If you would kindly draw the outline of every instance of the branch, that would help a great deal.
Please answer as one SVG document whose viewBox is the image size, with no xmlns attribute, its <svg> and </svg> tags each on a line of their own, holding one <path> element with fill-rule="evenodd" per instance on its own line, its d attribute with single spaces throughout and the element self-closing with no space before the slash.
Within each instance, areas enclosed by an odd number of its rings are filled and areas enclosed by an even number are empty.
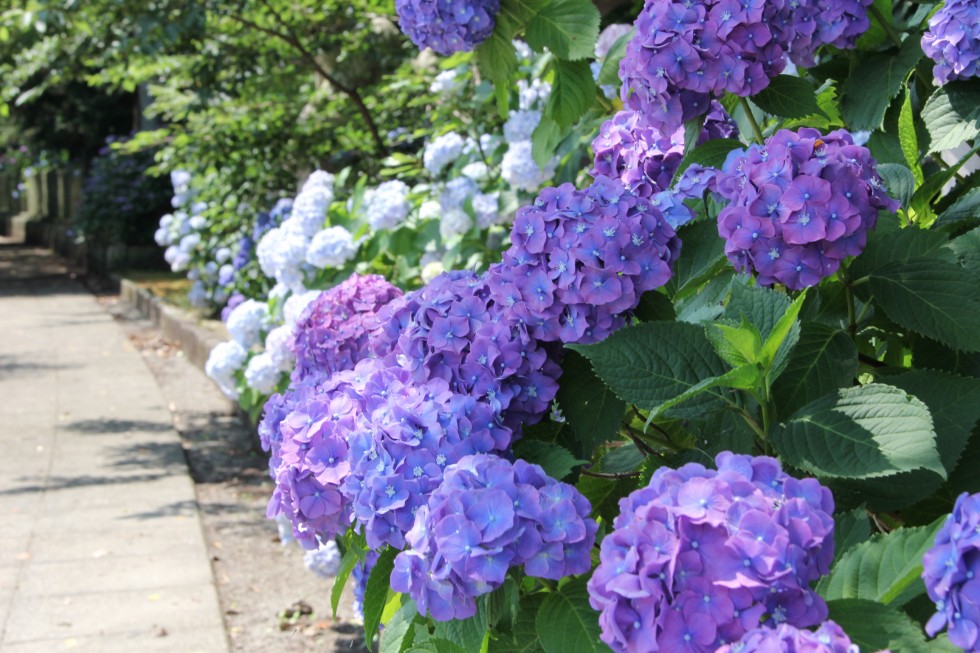
<svg viewBox="0 0 980 653">
<path fill-rule="evenodd" d="M 378 154 L 383 155 L 388 151 L 371 113 L 357 89 L 343 83 L 326 70 L 311 51 L 304 46 L 297 36 L 279 14 L 266 0 L 261 1 L 270 10 L 280 24 L 284 25 L 287 31 L 283 32 L 260 25 L 248 19 L 231 13 L 227 14 L 231 19 L 245 26 L 278 39 L 295 49 L 314 70 L 338 90 L 349 97 L 362 117 L 370 133 Z"/>
</svg>

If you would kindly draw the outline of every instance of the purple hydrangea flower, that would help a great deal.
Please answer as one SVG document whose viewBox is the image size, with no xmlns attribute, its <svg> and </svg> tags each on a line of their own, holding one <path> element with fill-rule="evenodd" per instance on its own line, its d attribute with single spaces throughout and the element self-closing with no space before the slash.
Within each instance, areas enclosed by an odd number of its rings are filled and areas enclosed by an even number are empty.
<svg viewBox="0 0 980 653">
<path fill-rule="evenodd" d="M 238 292 L 234 292 L 229 298 L 225 306 L 221 312 L 221 317 L 222 321 L 227 322 L 229 316 L 233 310 L 246 301 L 246 297 L 242 294 Z"/>
<path fill-rule="evenodd" d="M 980 493 L 974 494 L 963 493 L 957 498 L 952 512 L 937 533 L 933 547 L 923 557 L 923 578 L 930 598 L 935 602 L 937 611 L 927 624 L 926 630 L 930 636 L 935 636 L 941 629 L 946 629 L 951 643 L 969 653 L 980 651 Z"/>
<path fill-rule="evenodd" d="M 421 49 L 428 47 L 443 56 L 462 51 L 470 51 L 492 34 L 495 24 L 495 17 L 500 8 L 500 0 L 396 0 L 395 5 L 402 31 Z"/>
<path fill-rule="evenodd" d="M 858 648 L 834 621 L 825 621 L 816 631 L 802 630 L 788 624 L 781 624 L 775 628 L 761 627 L 748 631 L 739 641 L 725 644 L 714 653 L 859 653 Z M 879 653 L 888 653 L 886 650 Z"/>
<path fill-rule="evenodd" d="M 795 290 L 814 285 L 837 271 L 843 258 L 860 254 L 865 247 L 868 231 L 875 226 L 879 210 L 895 211 L 900 204 L 888 196 L 869 149 L 854 144 L 849 132 L 840 129 L 825 136 L 815 129 L 803 128 L 798 133 L 782 129 L 762 144 L 731 152 L 714 184 L 716 189 L 730 203 L 718 215 L 718 232 L 726 241 L 725 252 L 739 271 L 755 270 L 761 285 L 780 283 Z"/>
<path fill-rule="evenodd" d="M 924 53 L 935 61 L 934 76 L 938 85 L 943 85 L 950 81 L 980 76 L 980 8 L 975 0 L 947 0 L 929 20 L 929 29 L 922 37 L 921 43 Z"/>
<path fill-rule="evenodd" d="M 389 343 L 372 335 L 380 326 L 378 314 L 382 307 L 401 295 L 401 291 L 379 275 L 355 275 L 340 284 L 320 294 L 303 312 L 296 326 L 296 333 L 292 348 L 296 355 L 296 363 L 292 376 L 293 381 L 299 381 L 309 376 L 324 378 L 339 370 L 353 368 L 358 361 L 366 357 L 378 357 L 386 354 Z"/>
<path fill-rule="evenodd" d="M 382 312 L 381 317 L 387 337 L 399 344 L 393 358 L 419 383 L 436 378 L 445 380 L 453 392 L 477 398 L 492 407 L 508 427 L 516 430 L 521 422 L 535 423 L 545 415 L 557 391 L 557 379 L 561 372 L 555 360 L 556 352 L 530 335 L 527 328 L 514 318 L 509 308 L 494 299 L 488 279 L 493 276 L 460 271 L 441 274 L 420 290 L 392 303 Z"/>
<path fill-rule="evenodd" d="M 410 548 L 397 555 L 391 578 L 391 589 L 411 595 L 422 614 L 430 613 L 435 620 L 465 619 L 476 613 L 474 598 L 501 586 L 510 567 L 523 566 L 526 575 L 556 580 L 568 575 L 584 573 L 591 568 L 590 551 L 594 543 L 598 524 L 588 516 L 592 505 L 574 487 L 548 477 L 541 467 L 519 460 L 512 463 L 495 455 L 475 455 L 465 457 L 446 469 L 442 483 L 418 510 L 414 524 L 406 539 Z"/>
<path fill-rule="evenodd" d="M 642 293 L 663 285 L 671 277 L 671 266 L 679 253 L 680 243 L 673 229 L 649 200 L 630 191 L 617 179 L 600 176 L 586 190 L 577 190 L 571 183 L 544 189 L 533 204 L 521 208 L 517 213 L 511 234 L 512 247 L 503 254 L 503 263 L 490 268 L 490 287 L 497 302 L 510 308 L 535 339 L 566 343 L 592 343 L 602 339 L 625 323 L 624 314 L 637 306 Z"/>
<path fill-rule="evenodd" d="M 631 108 L 643 112 L 649 123 L 670 134 L 686 121 L 709 111 L 711 97 L 719 97 L 727 91 L 741 96 L 755 95 L 784 69 L 787 57 L 799 65 L 810 66 L 817 48 L 827 43 L 841 48 L 852 47 L 856 38 L 869 27 L 866 9 L 872 0 L 710 0 L 694 3 L 670 0 L 653 0 L 647 2 L 636 22 L 636 34 L 629 44 L 620 68 L 623 102 Z"/>
<path fill-rule="evenodd" d="M 829 570 L 834 551 L 833 495 L 814 479 L 797 480 L 784 473 L 776 459 L 721 453 L 716 458 L 717 471 L 692 463 L 677 469 L 659 468 L 648 485 L 620 501 L 621 513 L 614 522 L 614 530 L 602 540 L 600 562 L 589 583 L 590 604 L 599 611 L 603 640 L 619 653 L 658 650 L 712 652 L 725 643 L 733 642 L 760 625 L 774 626 L 785 623 L 799 627 L 816 625 L 828 617 L 826 604 L 809 586 Z"/>
</svg>

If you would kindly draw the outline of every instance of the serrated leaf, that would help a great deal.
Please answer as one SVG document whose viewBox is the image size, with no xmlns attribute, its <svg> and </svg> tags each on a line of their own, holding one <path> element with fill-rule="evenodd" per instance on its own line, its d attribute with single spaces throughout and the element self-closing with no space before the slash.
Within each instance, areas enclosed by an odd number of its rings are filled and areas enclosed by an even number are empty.
<svg viewBox="0 0 980 653">
<path fill-rule="evenodd" d="M 712 139 L 695 148 L 686 154 L 674 174 L 673 180 L 678 180 L 691 165 L 696 164 L 713 168 L 721 169 L 728 155 L 732 150 L 745 148 L 741 142 L 731 139 Z"/>
<path fill-rule="evenodd" d="M 875 651 L 888 650 L 904 653 L 929 653 L 933 648 L 926 643 L 924 630 L 909 617 L 895 608 L 873 601 L 858 599 L 840 599 L 828 602 L 829 618 L 838 624 L 861 651 Z"/>
<path fill-rule="evenodd" d="M 911 528 L 900 528 L 885 534 L 877 535 L 844 553 L 828 575 L 822 578 L 817 585 L 817 590 L 826 600 L 847 599 L 865 599 L 885 604 L 893 604 L 898 607 L 926 591 L 920 577 L 922 572 L 922 557 L 933 544 L 935 533 L 942 524 L 941 520 L 927 527 Z"/>
<path fill-rule="evenodd" d="M 549 117 L 543 115 L 532 135 L 532 157 L 539 168 L 544 169 L 555 154 L 556 149 L 563 138 L 563 131 L 556 121 Z"/>
<path fill-rule="evenodd" d="M 528 44 L 539 53 L 546 48 L 562 60 L 575 61 L 592 57 L 599 33 L 600 15 L 595 5 L 589 0 L 551 0 L 540 8 L 536 14 L 528 20 L 525 35 Z"/>
<path fill-rule="evenodd" d="M 620 64 L 626 53 L 626 49 L 629 42 L 635 34 L 635 29 L 618 38 L 609 49 L 603 61 L 598 78 L 597 83 L 604 86 L 619 86 L 621 82 L 619 75 Z"/>
<path fill-rule="evenodd" d="M 972 83 L 965 81 L 954 81 L 940 87 L 926 102 L 921 113 L 921 117 L 931 138 L 930 152 L 939 152 L 957 147 L 980 134 L 980 90 Z"/>
<path fill-rule="evenodd" d="M 980 188 L 973 188 L 957 198 L 955 202 L 942 211 L 936 224 L 937 227 L 943 227 L 947 225 L 965 220 L 975 220 L 980 218 Z"/>
<path fill-rule="evenodd" d="M 380 643 L 379 653 L 400 653 L 411 646 L 414 640 L 413 622 L 418 614 L 415 602 L 408 598 L 386 625 Z"/>
<path fill-rule="evenodd" d="M 543 650 L 540 645 L 536 623 L 537 615 L 546 596 L 545 594 L 539 593 L 521 597 L 516 619 L 512 631 L 512 641 L 508 642 L 500 640 L 491 640 L 491 653 L 538 653 Z"/>
<path fill-rule="evenodd" d="M 339 569 L 334 579 L 331 594 L 331 606 L 333 617 L 336 618 L 338 608 L 346 583 L 356 564 L 362 561 L 364 557 L 364 553 L 363 549 L 357 549 L 349 546 L 343 555 Z"/>
<path fill-rule="evenodd" d="M 803 126 L 816 128 L 822 131 L 829 131 L 844 124 L 840 114 L 837 87 L 829 80 L 817 93 L 817 102 L 822 113 L 811 115 L 798 119 L 785 121 L 782 128 L 793 129 Z"/>
<path fill-rule="evenodd" d="M 978 227 L 954 239 L 948 243 L 948 247 L 956 256 L 964 267 L 976 271 L 980 271 L 980 227 Z"/>
<path fill-rule="evenodd" d="M 941 249 L 948 241 L 948 235 L 934 230 L 922 230 L 910 227 L 902 228 L 893 220 L 880 220 L 876 229 L 869 233 L 867 245 L 863 253 L 852 261 L 849 267 L 849 276 L 854 279 L 870 275 L 890 265 L 904 263 L 912 259 L 941 254 Z"/>
<path fill-rule="evenodd" d="M 716 323 L 706 325 L 705 332 L 707 337 L 720 357 L 731 365 L 738 366 L 758 363 L 762 348 L 762 341 L 757 329 L 743 318 L 742 324 L 736 327 L 728 324 Z"/>
<path fill-rule="evenodd" d="M 835 512 L 833 517 L 835 526 L 834 531 L 835 556 L 834 563 L 838 560 L 853 547 L 867 540 L 870 535 L 870 522 L 865 508 L 859 507 L 847 512 Z"/>
<path fill-rule="evenodd" d="M 858 64 L 842 87 L 841 112 L 850 130 L 865 130 L 874 131 L 882 126 L 886 111 L 893 98 L 897 95 L 909 73 L 923 56 L 918 35 L 912 34 L 907 37 L 897 53 L 887 52 L 864 55 L 858 60 Z"/>
<path fill-rule="evenodd" d="M 599 463 L 599 468 L 601 472 L 609 474 L 621 474 L 633 472 L 641 467 L 646 460 L 646 456 L 642 453 L 636 445 L 632 443 L 627 443 L 610 451 L 602 457 Z"/>
<path fill-rule="evenodd" d="M 514 452 L 516 456 L 534 464 L 541 466 L 547 475 L 557 480 L 562 480 L 577 466 L 588 463 L 588 461 L 577 459 L 566 449 L 558 444 L 536 440 L 523 439 L 514 444 Z"/>
<path fill-rule="evenodd" d="M 432 638 L 411 647 L 405 653 L 467 653 L 467 650 L 452 642 L 441 638 Z"/>
<path fill-rule="evenodd" d="M 586 112 L 595 100 L 596 89 L 591 70 L 587 61 L 569 61 L 553 59 L 554 75 L 551 94 L 549 97 L 544 116 L 551 118 L 563 129 L 570 127 Z"/>
<path fill-rule="evenodd" d="M 678 230 L 678 236 L 683 244 L 683 252 L 674 265 L 674 274 L 668 286 L 674 289 L 673 294 L 675 301 L 694 294 L 697 290 L 729 265 L 724 252 L 725 241 L 718 236 L 717 226 L 714 221 L 704 220 L 686 224 Z"/>
<path fill-rule="evenodd" d="M 909 206 L 910 215 L 917 225 L 923 228 L 929 227 L 936 218 L 932 210 L 931 204 L 933 200 L 940 192 L 947 182 L 952 179 L 962 166 L 975 154 L 980 151 L 980 147 L 975 147 L 962 157 L 958 162 L 951 166 L 931 175 L 916 191 L 911 198 Z"/>
<path fill-rule="evenodd" d="M 911 89 L 909 88 L 905 94 L 904 100 L 900 112 L 898 124 L 898 132 L 899 140 L 906 161 L 915 178 L 916 186 L 921 185 L 924 178 L 919 162 L 919 148 L 911 102 Z"/>
<path fill-rule="evenodd" d="M 798 317 L 807 293 L 805 289 L 791 304 L 777 321 L 763 344 L 760 361 L 765 369 L 770 370 L 771 378 L 775 379 L 782 371 L 782 366 L 787 362 L 789 354 L 797 344 L 799 338 L 800 328 Z"/>
<path fill-rule="evenodd" d="M 504 35 L 505 30 L 499 24 L 490 37 L 476 47 L 476 56 L 477 64 L 483 76 L 493 82 L 495 95 L 497 100 L 498 113 L 505 118 L 508 114 L 510 91 L 510 80 L 518 68 L 516 53 L 510 35 Z"/>
<path fill-rule="evenodd" d="M 732 283 L 731 296 L 724 314 L 734 320 L 745 319 L 757 328 L 763 341 L 769 337 L 774 328 L 791 306 L 791 301 L 786 295 L 771 289 L 759 286 L 749 286 L 742 283 Z"/>
<path fill-rule="evenodd" d="M 611 649 L 599 639 L 600 631 L 597 614 L 589 604 L 589 596 L 587 588 L 587 578 L 581 577 L 569 582 L 562 587 L 561 591 L 548 594 L 542 603 L 536 618 L 536 626 L 540 643 L 546 653 L 611 653 Z"/>
<path fill-rule="evenodd" d="M 843 390 L 812 402 L 795 413 L 770 436 L 771 444 L 787 463 L 804 471 L 823 477 L 850 479 L 864 479 L 888 476 L 918 469 L 930 470 L 945 478 L 946 474 L 938 453 L 932 419 L 926 404 L 898 388 L 882 384 L 870 384 Z"/>
<path fill-rule="evenodd" d="M 663 404 L 677 397 L 705 379 L 723 375 L 727 370 L 725 364 L 712 350 L 702 329 L 695 325 L 672 322 L 649 322 L 622 329 L 614 333 L 601 343 L 584 346 L 580 345 L 568 346 L 589 359 L 598 375 L 617 396 L 646 410 L 655 411 Z M 708 394 L 693 399 L 684 409 L 696 415 L 714 399 Z"/>
<path fill-rule="evenodd" d="M 394 559 L 398 552 L 390 547 L 382 551 L 370 573 L 366 586 L 363 602 L 364 625 L 366 641 L 372 642 L 379 628 L 390 588 L 390 578 L 394 563 Z"/>
<path fill-rule="evenodd" d="M 557 399 L 568 424 L 575 432 L 576 439 L 583 447 L 578 451 L 579 455 L 587 456 L 600 444 L 610 439 L 618 432 L 626 407 L 625 403 L 614 394 L 595 374 L 589 361 L 576 352 L 568 352 L 562 362 L 563 373 Z"/>
<path fill-rule="evenodd" d="M 804 79 L 796 76 L 788 75 L 779 75 L 772 79 L 767 87 L 752 97 L 752 101 L 766 113 L 784 118 L 793 119 L 801 118 L 811 115 L 825 115 L 818 104 L 816 91 L 812 85 Z"/>
<path fill-rule="evenodd" d="M 789 415 L 805 405 L 839 388 L 852 385 L 858 366 L 858 351 L 852 340 L 841 330 L 816 322 L 802 322 L 799 340 L 782 373 L 772 387 L 772 392 L 779 414 Z"/>
<path fill-rule="evenodd" d="M 871 275 L 869 287 L 877 303 L 893 322 L 961 351 L 980 351 L 980 277 L 956 264 L 933 258 L 919 258 L 882 267 Z"/>
<path fill-rule="evenodd" d="M 477 599 L 477 612 L 471 617 L 462 620 L 456 619 L 443 622 L 436 622 L 433 637 L 437 639 L 443 639 L 459 646 L 461 650 L 479 652 L 487 635 L 489 624 L 489 617 L 486 604 L 486 597 L 482 596 Z"/>
<path fill-rule="evenodd" d="M 917 184 L 915 174 L 905 165 L 894 163 L 880 163 L 876 169 L 884 182 L 888 194 L 898 200 L 902 208 L 908 209 Z"/>
</svg>

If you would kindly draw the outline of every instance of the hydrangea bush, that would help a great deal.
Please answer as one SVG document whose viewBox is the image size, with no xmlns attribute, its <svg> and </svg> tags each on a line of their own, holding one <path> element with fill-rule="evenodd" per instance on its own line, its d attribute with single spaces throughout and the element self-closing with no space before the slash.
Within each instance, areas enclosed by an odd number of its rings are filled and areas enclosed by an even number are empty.
<svg viewBox="0 0 980 653">
<path fill-rule="evenodd" d="M 262 410 L 258 430 L 276 486 L 268 510 L 309 551 L 336 543 L 343 556 L 331 602 L 353 574 L 367 637 L 386 650 L 596 652 L 978 651 L 976 523 L 980 316 L 975 115 L 976 77 L 951 68 L 970 61 L 970 5 L 851 0 L 648 2 L 608 17 L 635 23 L 600 34 L 599 12 L 586 0 L 527 3 L 502 3 L 485 35 L 476 3 L 399 3 L 402 25 L 417 42 L 455 52 L 430 75 L 430 124 L 404 136 L 405 149 L 386 158 L 383 182 L 348 173 L 315 173 L 284 218 L 251 240 L 268 282 L 265 296 L 235 296 L 226 321 L 234 340 L 215 349 L 208 370 L 233 397 Z M 941 51 L 948 78 L 928 76 L 932 44 Z"/>
</svg>

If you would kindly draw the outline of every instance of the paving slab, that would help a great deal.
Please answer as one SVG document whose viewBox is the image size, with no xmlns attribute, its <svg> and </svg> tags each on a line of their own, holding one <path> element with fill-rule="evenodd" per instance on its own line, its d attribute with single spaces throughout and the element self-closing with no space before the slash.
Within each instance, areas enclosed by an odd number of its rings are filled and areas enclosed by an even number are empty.
<svg viewBox="0 0 980 653">
<path fill-rule="evenodd" d="M 227 653 L 228 645 L 193 484 L 171 416 L 157 382 L 129 338 L 86 290 L 72 280 L 56 258 L 41 250 L 0 244 L 0 398 L 0 528 L 0 649 L 6 653 L 45 651 L 163 651 Z"/>
</svg>

